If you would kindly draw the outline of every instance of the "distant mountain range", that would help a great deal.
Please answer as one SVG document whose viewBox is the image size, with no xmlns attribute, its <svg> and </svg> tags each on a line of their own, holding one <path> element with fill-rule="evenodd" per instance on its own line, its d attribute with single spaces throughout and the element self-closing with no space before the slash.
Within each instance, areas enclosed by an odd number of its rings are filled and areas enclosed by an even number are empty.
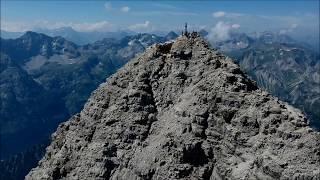
<svg viewBox="0 0 320 180">
<path fill-rule="evenodd" d="M 1 148 L 2 157 L 26 149 L 23 147 L 18 147 L 24 144 L 27 148 L 29 141 L 36 142 L 51 133 L 56 127 L 58 123 L 80 110 L 90 94 L 105 78 L 112 74 L 120 67 L 140 52 L 153 43 L 166 41 L 170 38 L 174 38 L 171 33 L 169 37 L 159 37 L 155 35 L 147 34 L 141 34 L 125 37 L 120 40 L 109 38 L 104 39 L 95 43 L 82 46 L 77 45 L 61 37 L 51 37 L 40 33 L 28 32 L 16 39 L 1 39 L 1 97 L 2 107 L 0 113 L 1 117 L 1 133 L 3 142 Z M 25 133 L 29 134 L 27 140 L 21 138 Z"/>
<path fill-rule="evenodd" d="M 38 28 L 33 30 L 33 32 L 42 33 L 53 37 L 60 36 L 64 38 L 69 41 L 71 41 L 79 45 L 83 45 L 91 43 L 93 43 L 96 41 L 106 38 L 111 38 L 120 39 L 126 36 L 138 34 L 132 31 L 126 31 L 106 32 L 81 32 L 77 31 L 70 27 L 63 27 L 61 28 L 54 29 L 50 29 Z M 2 30 L 1 31 L 1 37 L 4 39 L 13 39 L 18 38 L 24 34 L 24 32 L 10 32 Z"/>
<path fill-rule="evenodd" d="M 122 30 L 111 32 L 102 32 L 98 31 L 86 32 L 81 32 L 77 31 L 70 27 L 60 27 L 62 28 L 52 29 L 38 28 L 33 30 L 33 32 L 41 33 L 53 37 L 59 36 L 78 45 L 83 45 L 96 42 L 105 38 L 111 38 L 116 39 L 118 40 L 127 36 L 130 36 L 140 34 L 138 33 L 133 31 L 127 30 Z M 11 32 L 3 30 L 1 30 L 1 38 L 6 39 L 13 39 L 18 38 L 24 34 L 24 32 Z M 164 32 L 156 31 L 158 32 L 151 33 L 160 36 L 164 36 L 168 33 Z"/>
<path fill-rule="evenodd" d="M 319 53 L 314 51 L 309 45 L 298 42 L 286 35 L 280 35 L 269 32 L 263 32 L 261 33 L 247 35 L 243 33 L 233 33 L 229 40 L 214 43 L 213 46 L 236 60 L 244 71 L 249 74 L 251 78 L 258 82 L 259 86 L 267 90 L 274 95 L 286 101 L 303 110 L 308 114 L 312 121 L 313 126 L 320 127 L 320 58 Z"/>
<path fill-rule="evenodd" d="M 23 35 L 25 33 L 23 32 L 13 32 L 2 30 L 1 29 L 0 35 L 1 33 L 1 38 L 6 39 L 14 39 L 19 37 Z"/>
<path fill-rule="evenodd" d="M 122 30 L 106 32 L 98 31 L 82 32 L 74 30 L 72 27 L 66 27 L 62 27 L 54 29 L 40 28 L 36 28 L 32 30 L 33 32 L 42 33 L 52 37 L 59 36 L 64 38 L 69 41 L 73 42 L 78 45 L 83 45 L 96 42 L 105 38 L 109 38 L 120 39 L 126 36 L 130 36 L 138 34 L 137 32 L 129 30 Z M 288 39 L 281 39 L 284 38 L 290 38 L 290 41 L 294 41 L 295 43 L 302 44 L 319 53 L 319 41 L 316 36 L 310 35 L 303 35 L 301 36 L 295 35 L 293 40 L 289 35 L 272 32 L 270 30 L 265 32 L 255 32 L 247 33 L 248 36 L 254 38 L 261 36 L 268 36 L 266 35 L 273 36 L 270 38 L 275 38 L 274 40 L 280 41 L 287 42 Z M 6 39 L 14 39 L 21 36 L 26 32 L 13 32 L 1 30 L 1 38 Z M 154 34 L 158 36 L 165 36 L 169 33 L 166 31 L 153 31 L 148 34 Z M 206 30 L 203 29 L 198 32 L 204 37 L 210 33 Z M 233 36 L 239 33 L 232 33 L 231 38 Z M 174 33 L 180 34 L 180 31 L 175 31 Z"/>
</svg>

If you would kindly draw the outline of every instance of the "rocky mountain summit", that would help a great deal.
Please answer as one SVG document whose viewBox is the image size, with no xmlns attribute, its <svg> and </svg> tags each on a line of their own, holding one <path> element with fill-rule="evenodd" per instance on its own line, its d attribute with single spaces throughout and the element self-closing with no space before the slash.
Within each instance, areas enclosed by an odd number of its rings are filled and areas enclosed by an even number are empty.
<svg viewBox="0 0 320 180">
<path fill-rule="evenodd" d="M 182 35 L 173 42 L 153 45 L 146 52 L 132 60 L 104 83 L 92 94 L 81 113 L 74 116 L 68 121 L 61 124 L 52 137 L 52 143 L 47 149 L 46 155 L 28 175 L 25 179 L 164 179 L 320 179 L 320 133 L 315 131 L 308 126 L 308 121 L 300 111 L 281 101 L 260 89 L 228 58 L 216 51 L 210 49 L 207 43 L 200 37 L 188 38 Z"/>
</svg>

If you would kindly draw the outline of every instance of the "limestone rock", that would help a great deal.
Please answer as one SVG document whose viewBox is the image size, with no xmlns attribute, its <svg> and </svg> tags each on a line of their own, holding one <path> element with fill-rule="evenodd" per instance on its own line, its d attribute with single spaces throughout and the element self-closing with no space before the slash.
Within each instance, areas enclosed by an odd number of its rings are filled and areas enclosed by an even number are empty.
<svg viewBox="0 0 320 180">
<path fill-rule="evenodd" d="M 114 179 L 236 179 L 320 179 L 320 133 L 309 128 L 307 119 L 300 111 L 281 101 L 258 88 L 231 60 L 218 52 L 210 49 L 207 43 L 201 37 L 187 38 L 182 36 L 173 42 L 154 45 L 147 49 L 145 53 L 131 61 L 111 77 L 94 92 L 81 112 L 59 126 L 58 130 L 52 136 L 53 140 L 39 166 L 35 168 L 27 175 L 26 179 Z"/>
</svg>

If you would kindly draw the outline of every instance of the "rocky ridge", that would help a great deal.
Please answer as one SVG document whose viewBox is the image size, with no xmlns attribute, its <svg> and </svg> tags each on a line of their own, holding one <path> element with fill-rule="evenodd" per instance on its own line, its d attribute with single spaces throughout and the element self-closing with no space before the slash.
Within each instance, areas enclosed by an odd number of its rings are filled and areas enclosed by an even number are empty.
<svg viewBox="0 0 320 180">
<path fill-rule="evenodd" d="M 172 42 L 154 45 L 147 49 L 146 52 L 132 60 L 104 83 L 94 92 L 81 112 L 59 126 L 58 130 L 52 136 L 53 140 L 39 166 L 32 170 L 25 179 L 313 179 L 320 178 L 320 134 L 308 126 L 308 121 L 300 111 L 290 106 L 258 88 L 231 60 L 218 52 L 210 49 L 207 43 L 200 37 L 188 38 L 183 36 Z"/>
</svg>

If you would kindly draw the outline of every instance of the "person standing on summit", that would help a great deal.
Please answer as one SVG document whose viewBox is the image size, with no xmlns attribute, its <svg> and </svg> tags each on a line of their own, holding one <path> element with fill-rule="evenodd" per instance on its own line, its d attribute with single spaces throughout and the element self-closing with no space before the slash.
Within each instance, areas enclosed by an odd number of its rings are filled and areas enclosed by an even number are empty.
<svg viewBox="0 0 320 180">
<path fill-rule="evenodd" d="M 187 23 L 185 23 L 185 28 L 183 36 L 184 34 L 187 38 L 189 35 L 189 34 L 187 30 Z"/>
</svg>

